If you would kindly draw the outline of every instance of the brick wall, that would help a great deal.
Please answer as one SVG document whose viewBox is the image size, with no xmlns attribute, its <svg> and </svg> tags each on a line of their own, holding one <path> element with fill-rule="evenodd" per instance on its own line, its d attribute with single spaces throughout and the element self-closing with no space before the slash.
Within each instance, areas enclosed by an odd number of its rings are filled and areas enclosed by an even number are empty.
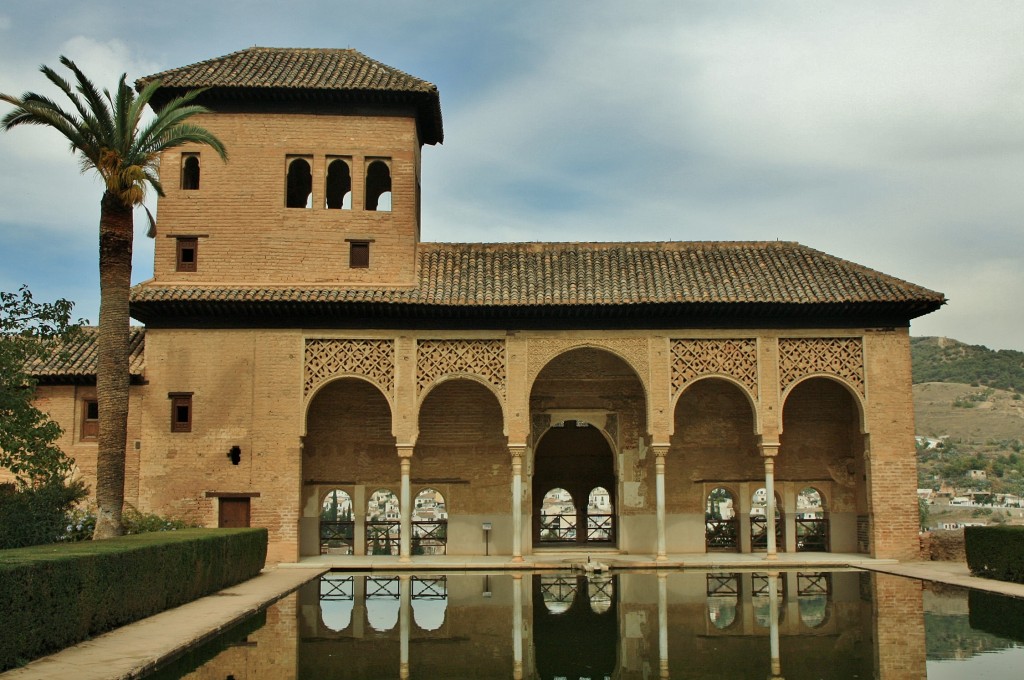
<svg viewBox="0 0 1024 680">
<path fill-rule="evenodd" d="M 167 196 L 159 201 L 159 232 L 156 242 L 154 280 L 160 283 L 276 284 L 305 283 L 369 285 L 410 285 L 414 282 L 415 244 L 418 239 L 418 207 L 419 146 L 414 118 L 395 116 L 218 113 L 196 116 L 196 122 L 214 132 L 228 148 L 229 160 L 224 164 L 210 149 L 192 145 L 163 153 L 160 172 Z M 386 159 L 391 169 L 392 211 L 364 211 L 365 169 L 371 159 Z M 346 159 L 352 171 L 352 208 L 345 210 L 326 208 L 324 189 L 328 163 L 337 156 Z M 285 198 L 288 159 L 298 156 L 312 164 L 312 208 L 287 208 Z M 176 272 L 176 236 L 198 236 L 197 272 Z M 199 190 L 182 190 L 179 181 L 182 155 L 200 153 L 201 177 Z M 345 239 L 371 239 L 369 268 L 349 269 L 349 245 Z"/>
</svg>

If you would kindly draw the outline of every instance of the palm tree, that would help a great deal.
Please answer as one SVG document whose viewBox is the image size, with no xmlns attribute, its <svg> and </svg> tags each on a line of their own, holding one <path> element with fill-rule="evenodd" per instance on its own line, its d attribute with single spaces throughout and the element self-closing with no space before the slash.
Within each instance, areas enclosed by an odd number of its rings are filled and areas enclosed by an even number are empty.
<svg viewBox="0 0 1024 680">
<path fill-rule="evenodd" d="M 129 390 L 129 298 L 131 274 L 134 208 L 142 204 L 148 184 L 162 197 L 164 193 L 157 174 L 160 152 L 189 143 L 208 144 L 226 161 L 227 155 L 223 144 L 208 130 L 186 121 L 194 115 L 207 112 L 206 108 L 192 103 L 201 90 L 192 91 L 165 104 L 148 123 L 141 123 L 144 109 L 160 85 L 159 79 L 149 83 L 136 95 L 122 74 L 115 93 L 98 89 L 69 58 L 62 56 L 59 61 L 75 75 L 75 87 L 46 65 L 39 70 L 64 93 L 75 109 L 68 112 L 44 95 L 28 92 L 19 97 L 0 93 L 0 99 L 16 107 L 0 120 L 0 130 L 6 131 L 22 124 L 48 126 L 63 134 L 81 163 L 82 171 L 96 170 L 106 185 L 100 204 L 100 313 L 97 343 L 97 396 L 99 411 L 96 499 L 98 510 L 95 538 L 107 538 L 121 534 Z"/>
</svg>

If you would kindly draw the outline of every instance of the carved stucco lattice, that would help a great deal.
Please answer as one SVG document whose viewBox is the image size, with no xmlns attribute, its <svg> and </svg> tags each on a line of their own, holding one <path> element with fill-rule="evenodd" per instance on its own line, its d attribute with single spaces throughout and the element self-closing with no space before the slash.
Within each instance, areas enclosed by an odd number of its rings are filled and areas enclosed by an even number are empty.
<svg viewBox="0 0 1024 680">
<path fill-rule="evenodd" d="M 320 384 L 339 375 L 347 374 L 364 376 L 379 386 L 384 393 L 390 397 L 393 393 L 394 381 L 394 346 L 392 340 L 364 339 L 311 339 L 306 341 L 305 350 L 305 373 L 304 394 L 308 396 Z"/>
<path fill-rule="evenodd" d="M 616 338 L 578 339 L 557 337 L 559 338 L 533 338 L 529 340 L 528 361 L 529 384 L 533 384 L 539 373 L 549 361 L 558 355 L 577 348 L 607 349 L 623 357 L 636 372 L 645 390 L 649 395 L 649 346 L 646 338 Z"/>
<path fill-rule="evenodd" d="M 865 395 L 863 344 L 861 338 L 780 338 L 779 343 L 779 358 L 780 390 L 785 391 L 788 387 L 807 375 L 818 374 L 829 374 L 841 378 L 855 388 L 861 396 Z"/>
<path fill-rule="evenodd" d="M 493 386 L 503 398 L 506 393 L 506 356 L 504 340 L 493 339 L 489 340 L 424 340 L 417 343 L 417 390 L 419 395 L 438 379 L 451 374 L 469 374 L 478 376 Z"/>
<path fill-rule="evenodd" d="M 700 377 L 708 375 L 724 375 L 734 378 L 748 389 L 756 400 L 758 394 L 757 369 L 757 343 L 755 339 L 676 339 L 671 341 L 671 382 L 672 398 L 675 399 L 687 386 Z"/>
</svg>

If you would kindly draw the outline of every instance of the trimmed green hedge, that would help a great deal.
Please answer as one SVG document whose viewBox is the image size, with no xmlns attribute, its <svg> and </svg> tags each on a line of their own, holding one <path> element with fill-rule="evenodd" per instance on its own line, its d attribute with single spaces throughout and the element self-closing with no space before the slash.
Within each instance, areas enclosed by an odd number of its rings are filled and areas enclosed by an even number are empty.
<svg viewBox="0 0 1024 680">
<path fill-rule="evenodd" d="M 1024 642 L 1024 600 L 1008 596 L 974 590 L 969 590 L 969 621 L 971 628 L 982 631 L 1018 642 Z"/>
<path fill-rule="evenodd" d="M 998 580 L 1020 583 L 1024 583 L 1024 526 L 981 526 L 979 527 L 965 527 L 964 533 L 966 554 L 968 567 L 974 575 Z"/>
<path fill-rule="evenodd" d="M 50 545 L 0 551 L 0 672 L 117 627 L 185 603 L 258 575 L 265 562 L 268 537 L 266 529 L 188 529 L 178 531 L 141 534 L 102 541 Z"/>
</svg>

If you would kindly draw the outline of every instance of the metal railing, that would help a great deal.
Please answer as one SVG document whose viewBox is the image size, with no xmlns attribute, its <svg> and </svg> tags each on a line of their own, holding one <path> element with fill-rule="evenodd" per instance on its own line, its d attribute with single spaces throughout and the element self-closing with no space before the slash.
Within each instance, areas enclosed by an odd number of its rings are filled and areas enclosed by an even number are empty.
<svg viewBox="0 0 1024 680">
<path fill-rule="evenodd" d="M 398 555 L 400 548 L 400 522 L 389 520 L 384 520 L 366 521 L 366 555 Z"/>
<path fill-rule="evenodd" d="M 542 542 L 576 542 L 576 515 L 566 515 L 561 515 L 542 516 L 540 519 L 540 529 L 539 540 Z"/>
<path fill-rule="evenodd" d="M 587 514 L 587 534 L 586 538 L 588 542 L 615 542 L 615 523 L 613 514 Z"/>
<path fill-rule="evenodd" d="M 433 520 L 431 521 L 412 521 L 411 553 L 415 555 L 446 555 L 447 533 L 447 520 Z"/>
<path fill-rule="evenodd" d="M 758 515 L 750 516 L 750 525 L 751 547 L 751 551 L 763 550 L 767 550 L 768 542 L 768 526 L 767 517 Z M 775 521 L 776 546 L 776 550 L 781 552 L 785 550 L 784 535 L 784 521 L 782 517 L 777 517 Z"/>
<path fill-rule="evenodd" d="M 706 551 L 739 551 L 738 522 L 735 518 L 732 519 L 705 519 Z"/>
<path fill-rule="evenodd" d="M 829 552 L 829 521 L 825 518 L 796 519 L 797 551 L 806 551 Z"/>
<path fill-rule="evenodd" d="M 353 554 L 354 540 L 354 521 L 340 521 L 320 520 L 320 554 Z"/>
</svg>

